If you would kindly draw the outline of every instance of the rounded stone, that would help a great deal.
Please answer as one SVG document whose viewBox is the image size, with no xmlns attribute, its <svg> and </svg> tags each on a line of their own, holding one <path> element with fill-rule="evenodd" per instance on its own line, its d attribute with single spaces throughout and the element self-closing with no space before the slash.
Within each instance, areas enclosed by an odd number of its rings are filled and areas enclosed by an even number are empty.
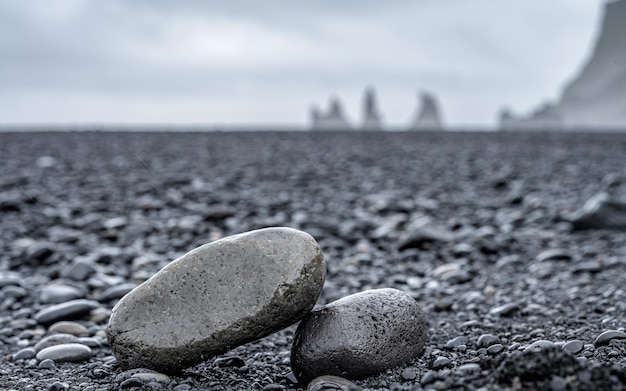
<svg viewBox="0 0 626 391">
<path fill-rule="evenodd" d="M 75 336 L 70 334 L 60 333 L 58 334 L 53 334 L 45 337 L 36 343 L 34 347 L 35 351 L 38 352 L 48 347 L 62 344 L 77 343 L 79 339 Z"/>
<path fill-rule="evenodd" d="M 79 337 L 84 336 L 88 336 L 89 332 L 87 328 L 81 324 L 77 322 L 69 321 L 60 321 L 51 325 L 48 330 L 49 333 L 52 334 L 60 333 L 69 334 Z"/>
<path fill-rule="evenodd" d="M 52 285 L 46 286 L 42 288 L 39 294 L 40 302 L 44 304 L 54 304 L 63 303 L 71 300 L 83 298 L 81 291 L 74 287 L 66 285 L 62 285 Z"/>
<path fill-rule="evenodd" d="M 50 359 L 56 363 L 67 362 L 81 362 L 89 360 L 91 357 L 91 349 L 84 345 L 76 343 L 70 343 L 68 344 L 64 344 L 48 347 L 38 352 L 36 356 L 37 360 L 42 361 L 46 359 Z"/>
<path fill-rule="evenodd" d="M 386 288 L 365 291 L 348 296 L 328 304 L 310 313 L 300 324 L 295 334 L 291 355 L 291 365 L 294 373 L 300 382 L 304 383 L 320 375 L 335 375 L 353 379 L 365 378 L 407 362 L 421 353 L 427 338 L 427 328 L 423 311 L 415 300 L 405 293 L 395 289 Z"/>
<path fill-rule="evenodd" d="M 34 319 L 41 324 L 50 324 L 62 320 L 67 320 L 74 319 L 89 313 L 93 309 L 97 308 L 100 305 L 95 301 L 83 299 L 76 299 L 78 300 L 73 300 L 63 303 L 50 306 L 43 309 L 36 314 L 35 313 Z"/>
<path fill-rule="evenodd" d="M 263 337 L 282 329 L 302 319 L 313 307 L 321 291 L 325 279 L 326 267 L 320 247 L 312 236 L 304 232 L 289 228 L 266 228 L 224 238 L 197 248 L 172 262 L 120 300 L 112 310 L 107 329 L 108 340 L 119 365 L 123 368 L 145 367 L 165 372 L 174 372 L 223 353 L 232 348 Z"/>
</svg>

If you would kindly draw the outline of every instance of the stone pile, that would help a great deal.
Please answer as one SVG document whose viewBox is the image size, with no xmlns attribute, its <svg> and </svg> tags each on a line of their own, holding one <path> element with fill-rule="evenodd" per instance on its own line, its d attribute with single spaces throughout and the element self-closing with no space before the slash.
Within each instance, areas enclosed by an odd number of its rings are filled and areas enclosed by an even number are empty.
<svg viewBox="0 0 626 391">
<path fill-rule="evenodd" d="M 310 313 L 324 284 L 326 267 L 320 247 L 309 234 L 290 228 L 266 228 L 224 238 L 197 248 L 174 261 L 122 298 L 113 308 L 107 329 L 108 340 L 119 365 L 124 369 L 147 368 L 167 373 L 173 373 L 223 353 L 235 347 L 261 338 L 302 320 L 295 336 L 292 353 L 292 365 L 296 376 L 303 385 L 318 376 L 337 375 L 352 379 L 367 377 L 409 361 L 419 355 L 426 341 L 427 329 L 424 315 L 416 300 L 396 289 L 369 290 L 343 298 Z M 88 354 L 70 343 L 60 348 L 70 361 L 81 354 Z M 77 304 L 90 304 L 76 299 Z M 40 322 L 49 319 L 39 316 Z"/>
</svg>

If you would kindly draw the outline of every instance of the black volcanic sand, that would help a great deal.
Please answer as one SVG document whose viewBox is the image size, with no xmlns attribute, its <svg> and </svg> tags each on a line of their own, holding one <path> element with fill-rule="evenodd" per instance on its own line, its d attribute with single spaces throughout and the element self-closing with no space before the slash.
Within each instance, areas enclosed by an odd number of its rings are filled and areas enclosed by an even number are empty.
<svg viewBox="0 0 626 391">
<path fill-rule="evenodd" d="M 322 246 L 329 267 L 319 305 L 370 288 L 395 287 L 417 298 L 427 315 L 430 337 L 421 356 L 405 365 L 355 383 L 367 389 L 424 390 L 495 390 L 540 389 L 549 390 L 626 389 L 626 338 L 594 342 L 601 332 L 626 329 L 626 233 L 614 231 L 572 231 L 562 216 L 578 208 L 600 188 L 604 175 L 624 172 L 626 160 L 626 134 L 465 133 L 74 133 L 0 133 L 0 274 L 6 280 L 0 307 L 0 389 L 30 390 L 199 389 L 299 389 L 290 372 L 289 357 L 295 326 L 189 369 L 160 384 L 123 383 L 103 334 L 107 321 L 87 315 L 78 319 L 103 346 L 92 348 L 93 357 L 84 363 L 59 363 L 51 369 L 39 368 L 36 359 L 14 360 L 12 354 L 39 341 L 48 328 L 32 320 L 37 311 L 47 306 L 40 302 L 39 289 L 59 282 L 79 288 L 85 299 L 96 300 L 107 311 L 116 303 L 101 296 L 108 286 L 145 280 L 169 261 L 202 244 L 227 235 L 269 226 L 291 226 L 311 233 Z M 411 223 L 427 217 L 435 224 L 454 233 L 453 241 L 419 241 L 400 251 L 399 246 Z M 85 281 L 70 266 L 78 259 L 93 266 L 93 273 Z M 524 351 L 531 343 L 543 340 L 548 347 L 538 353 Z M 557 257 L 536 257 L 547 249 L 561 249 Z M 9 270 L 20 282 L 6 283 Z"/>
</svg>

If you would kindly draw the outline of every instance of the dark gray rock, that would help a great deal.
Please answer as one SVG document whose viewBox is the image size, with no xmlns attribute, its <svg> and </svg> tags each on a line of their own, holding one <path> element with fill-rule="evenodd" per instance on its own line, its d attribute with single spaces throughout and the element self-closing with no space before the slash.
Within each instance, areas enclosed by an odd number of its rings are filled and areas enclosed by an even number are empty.
<svg viewBox="0 0 626 391">
<path fill-rule="evenodd" d="M 354 294 L 330 303 L 310 313 L 300 324 L 295 334 L 291 357 L 291 363 L 294 374 L 303 383 L 322 375 L 337 375 L 352 379 L 364 378 L 404 363 L 419 355 L 423 348 L 427 337 L 427 329 L 424 315 L 418 303 L 405 293 L 395 289 L 375 289 Z"/>
<path fill-rule="evenodd" d="M 64 344 L 48 347 L 38 352 L 36 357 L 40 362 L 48 358 L 56 363 L 67 362 L 81 362 L 89 360 L 91 357 L 91 349 L 84 345 L 76 343 L 72 343 L 68 344 Z"/>
<path fill-rule="evenodd" d="M 568 218 L 571 220 L 573 230 L 596 229 L 607 229 L 626 230 L 626 201 L 612 198 L 608 192 L 601 192 L 591 198 L 577 211 Z"/>
<path fill-rule="evenodd" d="M 82 299 L 77 299 L 47 307 L 35 314 L 34 319 L 41 324 L 50 324 L 62 320 L 71 320 L 89 313 L 93 309 L 97 308 L 100 305 L 94 301 Z"/>
<path fill-rule="evenodd" d="M 114 354 L 122 368 L 144 367 L 170 372 L 184 368 L 243 344 L 273 333 L 298 321 L 309 312 L 317 300 L 325 278 L 326 268 L 321 250 L 314 238 L 308 234 L 291 228 L 266 228 L 228 237 L 200 247 L 173 261 L 150 279 L 120 300 L 113 309 L 107 329 L 107 335 Z"/>
</svg>

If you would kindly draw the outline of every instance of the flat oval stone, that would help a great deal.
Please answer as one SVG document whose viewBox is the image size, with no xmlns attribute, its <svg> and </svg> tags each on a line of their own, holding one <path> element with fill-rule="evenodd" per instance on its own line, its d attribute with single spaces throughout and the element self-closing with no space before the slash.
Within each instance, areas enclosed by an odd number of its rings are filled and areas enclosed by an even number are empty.
<svg viewBox="0 0 626 391">
<path fill-rule="evenodd" d="M 69 334 L 79 337 L 84 336 L 88 336 L 89 332 L 87 328 L 81 324 L 77 322 L 69 321 L 60 321 L 51 325 L 48 330 L 49 333 L 52 334 L 60 333 Z"/>
<path fill-rule="evenodd" d="M 54 304 L 63 303 L 71 300 L 83 298 L 84 296 L 81 291 L 74 287 L 66 285 L 50 285 L 42 287 L 39 294 L 40 298 L 40 302 L 44 304 Z"/>
<path fill-rule="evenodd" d="M 88 360 L 91 358 L 91 349 L 85 345 L 74 343 L 70 343 L 68 344 L 64 344 L 48 347 L 38 352 L 36 356 L 37 360 L 42 361 L 46 359 L 50 359 L 56 363 L 67 362 L 80 362 Z"/>
<path fill-rule="evenodd" d="M 300 324 L 295 334 L 291 355 L 292 370 L 300 382 L 305 384 L 309 380 L 322 375 L 336 375 L 351 379 L 365 378 L 406 362 L 419 355 L 423 349 L 427 336 L 427 328 L 423 311 L 415 300 L 404 292 L 395 289 L 386 288 L 365 291 L 348 296 L 328 304 L 310 313 Z"/>
<path fill-rule="evenodd" d="M 197 248 L 172 262 L 120 300 L 113 308 L 107 329 L 108 340 L 119 365 L 123 368 L 145 367 L 165 372 L 174 372 L 223 353 L 232 348 L 268 335 L 301 320 L 313 307 L 321 291 L 325 278 L 326 268 L 321 249 L 313 237 L 304 232 L 289 228 L 266 228 L 224 238 Z"/>
<path fill-rule="evenodd" d="M 34 348 L 36 352 L 38 352 L 48 347 L 63 344 L 74 343 L 78 343 L 78 338 L 72 334 L 58 333 L 60 334 L 55 334 L 47 336 L 42 339 L 35 344 Z"/>
<path fill-rule="evenodd" d="M 35 313 L 34 319 L 41 324 L 50 324 L 62 320 L 68 320 L 76 318 L 89 313 L 93 309 L 97 308 L 100 305 L 95 301 L 83 299 L 76 299 L 78 300 L 73 300 L 63 303 L 50 306 L 43 309 L 36 314 Z"/>
</svg>

